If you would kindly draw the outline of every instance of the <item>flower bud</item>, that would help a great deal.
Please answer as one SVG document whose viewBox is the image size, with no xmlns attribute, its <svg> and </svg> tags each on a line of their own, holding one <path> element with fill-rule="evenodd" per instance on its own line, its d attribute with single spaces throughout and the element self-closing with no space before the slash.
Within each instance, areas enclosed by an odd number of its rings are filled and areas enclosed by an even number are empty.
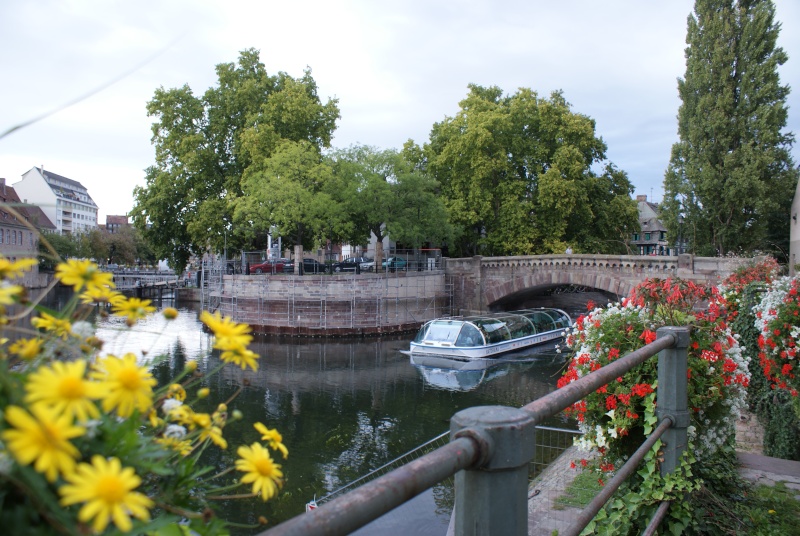
<svg viewBox="0 0 800 536">
<path fill-rule="evenodd" d="M 197 368 L 198 366 L 196 361 L 188 361 L 185 366 L 185 370 L 189 372 L 194 372 Z"/>
<path fill-rule="evenodd" d="M 231 415 L 231 418 L 236 421 L 236 420 L 240 420 L 243 418 L 243 414 L 240 410 L 236 409 L 235 411 L 234 409 Z"/>
<path fill-rule="evenodd" d="M 208 388 L 202 388 L 198 390 L 197 394 L 198 398 L 202 399 L 208 397 L 210 393 L 210 389 Z"/>
</svg>

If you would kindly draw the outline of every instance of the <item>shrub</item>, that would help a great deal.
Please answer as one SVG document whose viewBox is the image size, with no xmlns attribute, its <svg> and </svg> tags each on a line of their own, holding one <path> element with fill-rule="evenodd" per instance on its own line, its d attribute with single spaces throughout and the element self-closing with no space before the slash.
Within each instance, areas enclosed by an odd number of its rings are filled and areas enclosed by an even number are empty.
<svg viewBox="0 0 800 536">
<path fill-rule="evenodd" d="M 671 506 L 666 531 L 685 531 L 693 522 L 692 505 L 683 500 L 685 495 L 699 490 L 703 482 L 702 467 L 711 459 L 727 457 L 733 464 L 731 444 L 735 432 L 733 424 L 744 404 L 750 374 L 737 340 L 728 327 L 715 290 L 678 279 L 649 279 L 636 287 L 623 303 L 595 309 L 579 318 L 566 340 L 574 350 L 566 371 L 559 381 L 561 387 L 655 340 L 657 328 L 664 326 L 691 325 L 690 344 L 688 351 L 688 400 L 691 417 L 688 449 L 676 474 L 661 478 L 658 468 L 660 441 L 648 455 L 642 467 L 623 487 L 614 501 L 595 520 L 592 529 L 624 534 L 631 530 L 642 531 L 661 500 L 676 499 Z M 576 443 L 583 449 L 599 452 L 600 482 L 604 482 L 607 474 L 615 471 L 641 443 L 656 425 L 657 359 L 653 358 L 592 393 L 569 409 L 569 413 L 576 417 L 585 436 Z M 707 310 L 699 310 L 700 305 L 708 303 Z"/>
</svg>

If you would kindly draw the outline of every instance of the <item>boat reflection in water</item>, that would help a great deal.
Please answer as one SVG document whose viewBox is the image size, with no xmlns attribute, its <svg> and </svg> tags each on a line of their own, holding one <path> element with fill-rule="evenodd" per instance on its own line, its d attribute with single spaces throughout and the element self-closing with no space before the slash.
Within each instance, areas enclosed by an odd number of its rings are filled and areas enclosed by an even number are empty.
<svg viewBox="0 0 800 536">
<path fill-rule="evenodd" d="M 564 359 L 556 351 L 558 344 L 546 344 L 514 353 L 510 353 L 498 358 L 474 358 L 467 360 L 443 356 L 415 355 L 409 352 L 402 352 L 410 355 L 410 361 L 422 377 L 426 385 L 439 389 L 454 391 L 471 391 L 493 379 L 507 375 L 512 369 L 516 374 L 538 365 L 552 365 Z"/>
</svg>

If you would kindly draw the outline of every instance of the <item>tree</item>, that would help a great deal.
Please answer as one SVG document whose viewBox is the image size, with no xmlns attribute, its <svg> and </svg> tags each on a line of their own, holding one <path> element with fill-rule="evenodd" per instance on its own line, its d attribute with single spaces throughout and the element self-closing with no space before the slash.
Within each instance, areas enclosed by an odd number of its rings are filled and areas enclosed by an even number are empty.
<svg viewBox="0 0 800 536">
<path fill-rule="evenodd" d="M 370 146 L 360 145 L 333 152 L 329 156 L 335 179 L 331 183 L 331 196 L 338 199 L 351 226 L 342 228 L 343 233 L 342 239 L 351 243 L 362 244 L 367 242 L 373 233 L 380 243 L 386 236 L 413 247 L 420 247 L 427 243 L 437 244 L 448 240 L 452 234 L 445 207 L 436 194 L 438 183 L 427 175 L 406 157 L 406 151 L 382 150 Z"/>
<path fill-rule="evenodd" d="M 329 146 L 339 113 L 336 100 L 321 103 L 310 70 L 306 70 L 301 78 L 295 79 L 282 72 L 272 76 L 268 75 L 257 50 L 249 49 L 241 53 L 237 64 L 227 63 L 216 65 L 218 84 L 205 92 L 202 97 L 195 96 L 188 85 L 167 90 L 159 87 L 147 107 L 148 115 L 158 118 L 152 127 L 155 150 L 155 164 L 146 170 L 146 186 L 134 189 L 135 204 L 131 214 L 134 222 L 159 258 L 166 258 L 178 272 L 183 269 L 191 255 L 199 255 L 209 249 L 220 252 L 226 242 L 229 249 L 251 247 L 260 237 L 247 225 L 233 225 L 235 211 L 243 194 L 242 178 L 252 165 L 260 166 L 288 141 L 309 144 L 318 150 Z"/>
<path fill-rule="evenodd" d="M 677 237 L 681 218 L 683 222 L 683 234 L 692 253 L 707 255 L 724 255 L 730 252 L 788 249 L 789 210 L 798 175 L 790 154 L 794 136 L 782 131 L 786 125 L 788 87 L 781 85 L 777 69 L 787 61 L 787 55 L 776 43 L 781 25 L 774 20 L 774 6 L 770 0 L 697 0 L 688 21 L 685 77 L 677 82 L 682 103 L 678 115 L 679 141 L 673 145 L 671 159 L 664 178 L 665 200 L 661 213 L 670 236 Z"/>
<path fill-rule="evenodd" d="M 284 141 L 271 155 L 260 162 L 254 162 L 245 172 L 242 182 L 242 196 L 237 199 L 234 221 L 238 226 L 264 232 L 274 229 L 276 233 L 297 245 L 307 247 L 313 242 L 319 242 L 335 220 L 338 230 L 340 222 L 340 215 L 331 198 L 323 189 L 325 184 L 330 181 L 332 171 L 313 144 L 307 141 Z"/>
<path fill-rule="evenodd" d="M 512 95 L 504 97 L 500 88 L 471 85 L 457 115 L 434 125 L 429 142 L 424 148 L 426 170 L 441 184 L 442 195 L 456 229 L 460 229 L 455 248 L 460 255 L 510 255 L 563 252 L 568 242 L 578 250 L 615 251 L 638 225 L 637 206 L 631 198 L 632 187 L 625 174 L 607 162 L 601 175 L 592 170 L 605 161 L 605 143 L 595 135 L 595 125 L 592 119 L 572 111 L 560 92 L 554 92 L 549 99 L 543 99 L 529 89 L 522 88 Z"/>
</svg>

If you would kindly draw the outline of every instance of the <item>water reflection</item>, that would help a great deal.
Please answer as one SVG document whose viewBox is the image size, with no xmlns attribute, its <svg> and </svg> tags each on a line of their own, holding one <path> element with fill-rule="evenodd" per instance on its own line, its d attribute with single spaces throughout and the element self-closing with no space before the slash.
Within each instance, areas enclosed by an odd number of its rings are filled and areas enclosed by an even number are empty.
<svg viewBox="0 0 800 536">
<path fill-rule="evenodd" d="M 229 408 L 241 410 L 246 419 L 226 425 L 225 435 L 230 445 L 248 444 L 260 439 L 252 424 L 258 421 L 279 429 L 291 453 L 287 461 L 280 460 L 287 480 L 278 498 L 265 504 L 259 500 L 231 501 L 221 505 L 225 518 L 240 523 L 256 523 L 259 516 L 266 516 L 272 525 L 303 512 L 306 501 L 322 496 L 380 466 L 446 430 L 454 412 L 476 405 L 501 405 L 520 406 L 553 390 L 561 364 L 551 358 L 504 364 L 484 377 L 468 389 L 446 389 L 423 376 L 399 350 L 408 348 L 409 336 L 376 339 L 334 340 L 260 339 L 250 347 L 261 356 L 256 373 L 229 366 L 205 381 L 214 394 L 198 410 L 207 412 L 242 389 Z M 129 333 L 113 318 L 98 319 L 98 335 L 107 341 L 105 351 L 120 353 L 132 351 L 146 360 L 163 353 L 169 357 L 152 368 L 160 382 L 167 382 L 187 359 L 199 359 L 201 370 L 212 370 L 218 363 L 218 356 L 209 353 L 212 341 L 199 322 L 195 308 L 178 306 L 180 313 L 177 321 L 169 322 L 158 315 Z M 419 513 L 419 526 L 412 533 L 443 534 L 448 524 L 452 492 L 436 487 L 429 511 Z M 209 449 L 207 462 L 221 466 L 232 466 L 236 452 Z"/>
</svg>

